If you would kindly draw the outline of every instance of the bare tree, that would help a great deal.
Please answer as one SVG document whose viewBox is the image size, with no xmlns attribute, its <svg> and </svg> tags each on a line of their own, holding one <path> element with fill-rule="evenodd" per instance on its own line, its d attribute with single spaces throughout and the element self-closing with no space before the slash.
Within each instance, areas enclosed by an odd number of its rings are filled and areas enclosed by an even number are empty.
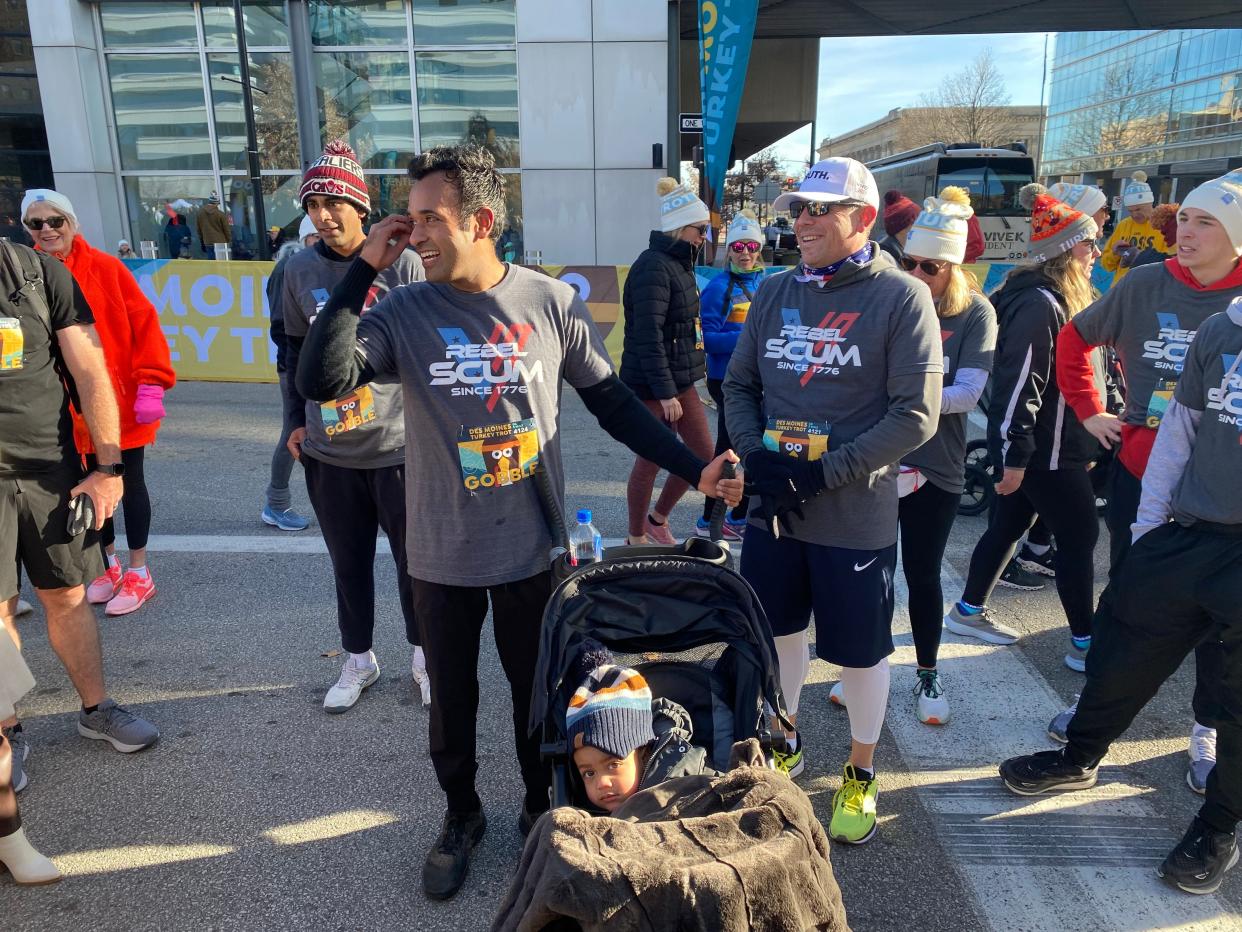
<svg viewBox="0 0 1242 932">
<path fill-rule="evenodd" d="M 723 220 L 727 223 L 739 210 L 753 202 L 753 197 L 756 186 L 765 181 L 783 178 L 779 161 L 773 148 L 768 148 L 756 154 L 743 162 L 743 170 L 727 174 L 725 178 L 725 188 L 721 211 Z"/>
<path fill-rule="evenodd" d="M 985 48 L 968 66 L 944 79 L 934 91 L 921 95 L 918 106 L 902 112 L 904 142 L 908 148 L 934 142 L 975 142 L 983 146 L 996 146 L 1011 142 L 1019 127 L 1009 106 L 1011 100 L 1002 74 L 996 65 L 990 48 Z"/>
<path fill-rule="evenodd" d="M 1143 71 L 1132 62 L 1113 65 L 1105 70 L 1098 90 L 1092 96 L 1092 105 L 1071 114 L 1060 152 L 1050 156 L 1049 160 L 1072 160 L 1078 170 L 1119 166 L 1127 162 L 1126 153 L 1158 146 L 1164 139 L 1167 127 L 1167 94 L 1150 93 L 1161 80 L 1158 74 Z"/>
</svg>

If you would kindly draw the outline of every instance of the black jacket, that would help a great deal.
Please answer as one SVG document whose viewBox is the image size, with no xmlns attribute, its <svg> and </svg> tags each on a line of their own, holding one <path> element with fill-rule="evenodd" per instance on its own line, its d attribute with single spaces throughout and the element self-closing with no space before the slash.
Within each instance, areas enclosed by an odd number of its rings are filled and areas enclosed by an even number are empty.
<svg viewBox="0 0 1242 932">
<path fill-rule="evenodd" d="M 905 255 L 904 249 L 895 237 L 886 235 L 879 243 L 880 248 L 889 254 L 898 264 Z"/>
<path fill-rule="evenodd" d="M 1098 445 L 1060 395 L 1055 374 L 1056 336 L 1069 319 L 1062 297 L 1039 269 L 1030 269 L 1011 275 L 1004 285 L 990 297 L 998 317 L 998 340 L 991 379 L 987 435 L 992 462 L 1008 467 L 1046 470 L 1084 467 L 1098 456 Z M 1105 392 L 1102 362 L 1098 352 L 1092 352 L 1092 363 L 1102 398 Z"/>
<path fill-rule="evenodd" d="M 641 253 L 630 269 L 624 288 L 623 301 L 625 319 L 623 353 L 619 376 L 643 399 L 670 399 L 705 377 L 705 357 L 699 325 L 699 298 L 693 263 L 694 251 L 690 244 L 658 231 L 652 231 L 648 249 Z"/>
</svg>

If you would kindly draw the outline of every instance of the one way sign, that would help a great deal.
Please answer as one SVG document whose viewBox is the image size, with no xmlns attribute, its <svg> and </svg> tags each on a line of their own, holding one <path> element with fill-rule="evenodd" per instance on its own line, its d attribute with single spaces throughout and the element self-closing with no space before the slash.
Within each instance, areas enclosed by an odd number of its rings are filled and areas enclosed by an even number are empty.
<svg viewBox="0 0 1242 932">
<path fill-rule="evenodd" d="M 703 117 L 701 113 L 680 113 L 680 132 L 684 134 L 699 133 L 703 132 Z"/>
</svg>

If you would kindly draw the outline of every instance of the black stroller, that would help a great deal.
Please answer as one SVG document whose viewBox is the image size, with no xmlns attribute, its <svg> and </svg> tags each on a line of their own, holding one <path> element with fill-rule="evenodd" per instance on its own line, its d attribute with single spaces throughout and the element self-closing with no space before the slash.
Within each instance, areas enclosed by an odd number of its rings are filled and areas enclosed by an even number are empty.
<svg viewBox="0 0 1242 932">
<path fill-rule="evenodd" d="M 787 728 L 775 649 L 763 611 L 753 590 L 732 568 L 727 544 L 694 537 L 675 547 L 627 546 L 606 549 L 602 561 L 578 568 L 570 566 L 564 552 L 554 557 L 553 575 L 561 581 L 545 609 L 529 724 L 531 734 L 542 728 L 541 752 L 552 768 L 552 807 L 587 802 L 567 747 L 565 713 L 577 683 L 570 681 L 576 658 L 587 636 L 605 644 L 621 664 L 640 670 L 655 696 L 678 702 L 692 717 L 695 744 L 705 749 L 715 769 L 727 770 L 732 743 L 755 736 L 769 762 L 775 741 L 785 743 L 780 731 L 774 739 L 768 724 L 772 709 Z M 548 515 L 555 536 L 565 539 L 558 515 Z M 719 505 L 713 525 L 717 540 L 724 507 Z"/>
</svg>

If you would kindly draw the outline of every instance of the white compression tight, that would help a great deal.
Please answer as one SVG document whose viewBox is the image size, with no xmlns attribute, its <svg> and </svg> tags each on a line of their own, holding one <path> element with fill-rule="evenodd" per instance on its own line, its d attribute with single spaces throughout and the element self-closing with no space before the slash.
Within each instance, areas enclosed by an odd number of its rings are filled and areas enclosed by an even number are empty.
<svg viewBox="0 0 1242 932">
<path fill-rule="evenodd" d="M 841 679 L 853 740 L 861 744 L 872 745 L 878 743 L 886 711 L 890 685 L 890 670 L 887 658 L 883 658 L 874 666 L 867 668 L 842 667 Z"/>
<path fill-rule="evenodd" d="M 788 714 L 797 715 L 800 693 L 808 672 L 810 662 L 808 649 L 809 641 L 809 629 L 795 634 L 774 637 L 779 667 L 781 688 Z"/>
</svg>

